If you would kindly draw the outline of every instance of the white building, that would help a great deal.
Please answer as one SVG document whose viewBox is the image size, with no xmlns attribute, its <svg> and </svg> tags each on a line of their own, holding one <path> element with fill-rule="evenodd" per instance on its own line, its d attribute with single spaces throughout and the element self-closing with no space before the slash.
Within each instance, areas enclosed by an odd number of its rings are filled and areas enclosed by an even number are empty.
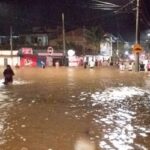
<svg viewBox="0 0 150 150">
<path fill-rule="evenodd" d="M 18 51 L 17 50 L 13 50 L 12 52 L 12 56 L 11 53 L 11 51 L 9 50 L 0 50 L 0 66 L 4 66 L 8 64 L 12 66 L 16 66 L 16 64 L 20 65 L 20 57 L 18 55 Z"/>
</svg>

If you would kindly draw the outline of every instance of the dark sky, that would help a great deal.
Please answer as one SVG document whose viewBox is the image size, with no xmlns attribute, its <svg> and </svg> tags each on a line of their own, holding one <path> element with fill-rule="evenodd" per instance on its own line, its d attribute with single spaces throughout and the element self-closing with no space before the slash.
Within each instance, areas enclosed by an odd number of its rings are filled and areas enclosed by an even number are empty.
<svg viewBox="0 0 150 150">
<path fill-rule="evenodd" d="M 102 0 L 101 4 L 101 0 L 1 0 L 0 5 L 0 30 L 1 34 L 9 31 L 9 27 L 11 24 L 14 28 L 15 32 L 24 32 L 27 28 L 31 28 L 33 26 L 47 26 L 54 27 L 62 24 L 61 15 L 63 11 L 65 15 L 65 25 L 66 29 L 71 29 L 79 27 L 88 26 L 98 25 L 102 25 L 102 26 L 106 32 L 111 32 L 116 35 L 120 35 L 123 39 L 128 40 L 133 40 L 135 33 L 135 11 L 136 1 L 129 5 L 124 9 L 120 9 L 126 4 L 127 4 L 133 0 Z M 140 12 L 141 16 L 140 19 L 141 31 L 144 31 L 150 27 L 150 9 L 149 11 L 150 1 L 148 0 L 141 0 L 141 8 Z M 107 3 L 105 2 L 117 5 L 119 7 L 113 7 L 113 10 L 101 10 L 100 7 L 103 3 Z M 98 9 L 96 9 L 98 3 L 99 5 Z M 117 13 L 114 12 L 119 9 Z"/>
</svg>

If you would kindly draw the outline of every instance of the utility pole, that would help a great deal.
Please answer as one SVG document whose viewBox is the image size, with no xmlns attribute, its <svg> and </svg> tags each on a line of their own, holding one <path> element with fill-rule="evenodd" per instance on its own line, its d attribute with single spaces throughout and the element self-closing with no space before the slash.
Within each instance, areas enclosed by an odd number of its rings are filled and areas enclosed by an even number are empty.
<svg viewBox="0 0 150 150">
<path fill-rule="evenodd" d="M 110 54 L 110 63 L 114 62 L 113 61 L 113 39 L 111 34 L 110 37 L 110 49 L 111 47 Z"/>
<path fill-rule="evenodd" d="M 140 37 L 139 24 L 139 20 L 140 12 L 139 14 L 140 4 L 140 0 L 137 0 L 136 9 L 136 41 L 135 39 L 136 44 L 140 44 Z M 139 70 L 139 53 L 138 51 L 135 55 L 135 71 L 138 72 Z"/>
<path fill-rule="evenodd" d="M 66 49 L 65 36 L 65 24 L 64 17 L 64 13 L 62 13 L 62 29 L 63 43 L 63 50 L 65 57 L 66 55 Z"/>
<path fill-rule="evenodd" d="M 12 26 L 10 26 L 10 46 L 11 56 L 12 58 L 13 52 L 13 37 L 12 30 Z"/>
<path fill-rule="evenodd" d="M 13 67 L 13 35 L 12 26 L 10 26 L 10 45 L 11 57 L 11 63 Z"/>
<path fill-rule="evenodd" d="M 85 46 L 86 42 L 85 38 L 86 34 L 85 36 L 86 29 L 84 25 L 83 28 L 83 53 L 82 53 L 84 57 L 85 55 Z"/>
</svg>

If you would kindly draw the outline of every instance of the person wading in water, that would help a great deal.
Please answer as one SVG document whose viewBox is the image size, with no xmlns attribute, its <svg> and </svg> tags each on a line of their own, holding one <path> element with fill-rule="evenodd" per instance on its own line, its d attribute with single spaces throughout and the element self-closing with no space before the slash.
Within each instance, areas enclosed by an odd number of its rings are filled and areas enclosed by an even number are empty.
<svg viewBox="0 0 150 150">
<path fill-rule="evenodd" d="M 8 85 L 8 84 L 13 82 L 13 76 L 15 75 L 10 65 L 7 65 L 6 68 L 3 73 L 4 77 L 4 84 L 7 85 Z"/>
</svg>

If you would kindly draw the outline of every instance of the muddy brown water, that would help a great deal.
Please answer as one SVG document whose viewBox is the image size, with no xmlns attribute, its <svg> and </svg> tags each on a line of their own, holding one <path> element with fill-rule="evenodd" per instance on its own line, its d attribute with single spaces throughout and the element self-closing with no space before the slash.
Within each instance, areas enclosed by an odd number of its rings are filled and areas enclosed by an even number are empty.
<svg viewBox="0 0 150 150">
<path fill-rule="evenodd" d="M 43 69 L 39 68 L 22 68 L 15 70 L 15 76 L 13 85 L 5 86 L 2 83 L 2 70 L 1 68 L 0 99 L 0 150 L 94 150 L 150 150 L 150 77 L 148 73 L 142 72 L 138 73 L 132 72 L 121 72 L 117 69 L 109 68 L 84 69 L 82 68 L 47 68 Z M 85 144 L 94 145 L 93 148 L 86 148 Z"/>
</svg>

